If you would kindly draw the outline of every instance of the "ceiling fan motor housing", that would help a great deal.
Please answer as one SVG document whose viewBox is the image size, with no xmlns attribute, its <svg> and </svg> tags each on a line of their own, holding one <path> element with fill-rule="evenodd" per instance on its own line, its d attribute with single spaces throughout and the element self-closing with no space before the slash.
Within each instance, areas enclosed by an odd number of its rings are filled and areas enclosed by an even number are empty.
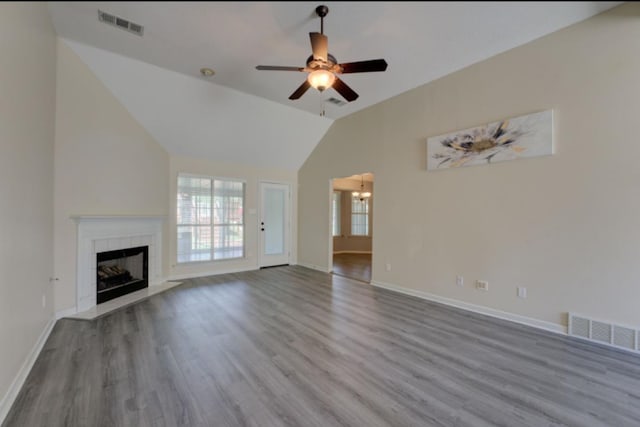
<svg viewBox="0 0 640 427">
<path fill-rule="evenodd" d="M 309 56 L 306 62 L 307 68 L 311 70 L 323 69 L 334 72 L 340 72 L 340 70 L 334 68 L 337 66 L 337 61 L 335 57 L 331 54 L 327 54 L 327 62 L 319 58 L 315 60 L 313 55 Z"/>
</svg>

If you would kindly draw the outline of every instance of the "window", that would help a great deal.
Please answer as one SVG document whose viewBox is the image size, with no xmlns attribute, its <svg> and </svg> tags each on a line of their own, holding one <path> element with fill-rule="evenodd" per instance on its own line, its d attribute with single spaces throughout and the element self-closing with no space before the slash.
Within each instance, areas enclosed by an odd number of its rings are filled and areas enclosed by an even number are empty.
<svg viewBox="0 0 640 427">
<path fill-rule="evenodd" d="M 351 235 L 358 236 L 369 236 L 369 198 L 362 200 L 357 198 L 352 198 L 351 221 Z"/>
<path fill-rule="evenodd" d="M 339 236 L 341 232 L 341 225 L 340 221 L 341 213 L 341 205 L 340 201 L 341 197 L 341 191 L 333 191 L 332 198 L 332 236 Z"/>
<path fill-rule="evenodd" d="M 178 175 L 177 204 L 177 262 L 180 263 L 240 258 L 244 256 L 244 199 L 245 185 L 243 181 L 184 175 Z"/>
</svg>

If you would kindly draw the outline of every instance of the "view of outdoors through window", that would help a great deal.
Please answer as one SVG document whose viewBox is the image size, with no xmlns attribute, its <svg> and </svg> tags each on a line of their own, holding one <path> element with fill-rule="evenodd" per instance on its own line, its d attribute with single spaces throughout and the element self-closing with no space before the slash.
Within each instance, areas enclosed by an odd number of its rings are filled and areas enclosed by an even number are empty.
<svg viewBox="0 0 640 427">
<path fill-rule="evenodd" d="M 339 236 L 341 233 L 341 226 L 340 222 L 341 208 L 340 201 L 342 192 L 338 191 L 333 191 L 332 198 L 332 236 Z"/>
<path fill-rule="evenodd" d="M 351 235 L 358 236 L 365 236 L 369 235 L 369 199 L 361 200 L 357 198 L 352 198 L 351 225 Z"/>
<path fill-rule="evenodd" d="M 240 181 L 196 176 L 180 175 L 178 179 L 177 202 L 177 263 L 237 258 L 244 257 L 244 182 Z"/>
</svg>

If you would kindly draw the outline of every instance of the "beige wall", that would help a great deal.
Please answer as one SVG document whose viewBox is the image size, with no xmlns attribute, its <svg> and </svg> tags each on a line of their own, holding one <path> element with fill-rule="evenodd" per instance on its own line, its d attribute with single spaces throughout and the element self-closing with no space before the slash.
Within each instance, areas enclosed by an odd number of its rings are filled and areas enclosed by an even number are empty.
<svg viewBox="0 0 640 427">
<path fill-rule="evenodd" d="M 55 152 L 55 272 L 59 279 L 55 288 L 56 311 L 74 308 L 76 300 L 76 225 L 69 215 L 168 215 L 169 199 L 168 187 L 169 157 L 167 153 L 128 112 L 69 47 L 59 39 L 58 48 L 57 102 Z M 163 249 L 168 246 L 167 221 L 165 221 Z M 164 276 L 168 273 L 166 269 L 168 256 L 165 249 L 163 256 Z"/>
<path fill-rule="evenodd" d="M 287 183 L 291 185 L 292 194 L 291 209 L 291 264 L 296 263 L 296 249 L 297 237 L 296 218 L 297 204 L 296 199 L 297 173 L 285 170 L 265 169 L 244 165 L 238 165 L 214 162 L 206 160 L 172 156 L 170 168 L 170 192 L 171 196 L 170 209 L 170 278 L 177 278 L 192 277 L 229 272 L 257 269 L 258 265 L 259 242 L 258 238 L 259 204 L 259 181 Z M 245 196 L 245 247 L 246 255 L 244 259 L 182 264 L 176 264 L 176 221 L 177 203 L 176 199 L 177 185 L 177 178 L 179 173 L 185 173 L 208 176 L 239 179 L 246 181 Z"/>
<path fill-rule="evenodd" d="M 565 324 L 568 310 L 619 323 L 640 326 L 640 261 L 640 226 L 640 168 L 637 163 L 640 153 L 636 127 L 640 113 L 640 55 L 640 4 L 626 4 L 611 11 L 472 66 L 336 122 L 299 172 L 299 262 L 326 268 L 329 202 L 327 181 L 332 177 L 349 175 L 353 169 L 376 173 L 376 202 L 374 206 L 373 280 L 557 324 Z M 426 138 L 431 136 L 545 109 L 554 109 L 556 154 L 551 156 L 434 172 L 426 172 Z M 471 285 L 477 278 L 489 281 L 489 292 L 480 292 Z M 516 286 L 528 287 L 528 299 L 516 298 Z M 465 287 L 456 287 L 456 275 L 465 276 Z M 385 263 L 391 263 L 392 271 L 385 271 Z"/>
<path fill-rule="evenodd" d="M 53 240 L 53 163 L 55 108 L 56 42 L 48 11 L 44 3 L 7 3 L 0 3 L 0 234 L 0 348 L 0 413 L 3 408 L 3 400 L 20 369 L 53 315 L 53 292 L 49 280 L 53 272 L 52 244 Z M 44 296 L 46 307 L 42 306 Z"/>
</svg>

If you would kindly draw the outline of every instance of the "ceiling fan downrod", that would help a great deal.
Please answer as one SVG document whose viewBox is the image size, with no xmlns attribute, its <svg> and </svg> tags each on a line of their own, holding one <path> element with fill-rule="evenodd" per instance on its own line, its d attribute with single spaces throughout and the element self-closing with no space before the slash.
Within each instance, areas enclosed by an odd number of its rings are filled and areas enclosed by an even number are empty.
<svg viewBox="0 0 640 427">
<path fill-rule="evenodd" d="M 327 6 L 325 5 L 320 5 L 315 9 L 316 13 L 321 19 L 321 29 L 320 33 L 324 35 L 323 28 L 323 23 L 324 17 L 328 14 L 329 10 Z"/>
</svg>

